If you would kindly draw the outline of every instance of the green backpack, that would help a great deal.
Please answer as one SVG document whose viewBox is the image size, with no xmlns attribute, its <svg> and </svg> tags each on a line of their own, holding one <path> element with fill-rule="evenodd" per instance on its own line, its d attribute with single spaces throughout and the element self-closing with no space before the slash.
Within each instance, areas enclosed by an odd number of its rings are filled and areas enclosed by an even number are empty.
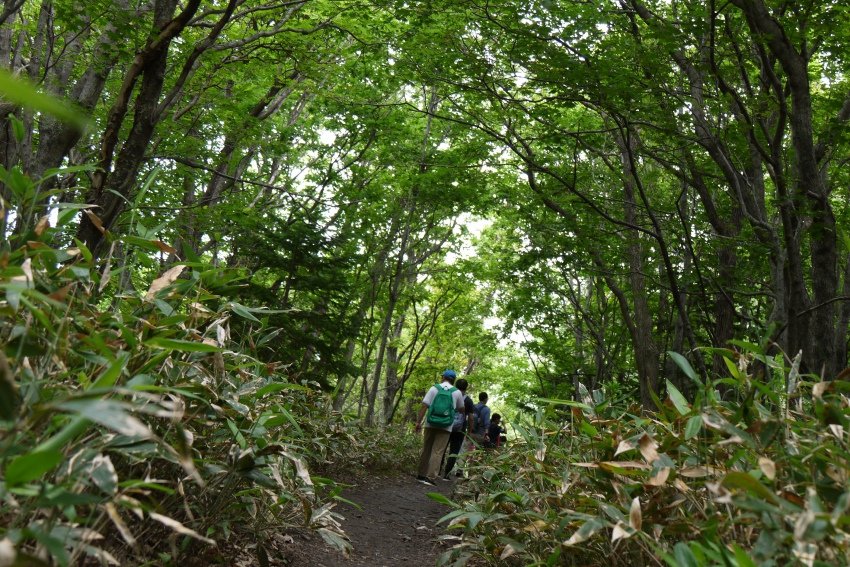
<svg viewBox="0 0 850 567">
<path fill-rule="evenodd" d="M 455 408 L 455 403 L 453 397 L 453 392 L 457 390 L 454 386 L 447 390 L 439 384 L 435 384 L 437 393 L 428 410 L 427 423 L 433 426 L 443 428 L 452 426 L 454 420 Z"/>
</svg>

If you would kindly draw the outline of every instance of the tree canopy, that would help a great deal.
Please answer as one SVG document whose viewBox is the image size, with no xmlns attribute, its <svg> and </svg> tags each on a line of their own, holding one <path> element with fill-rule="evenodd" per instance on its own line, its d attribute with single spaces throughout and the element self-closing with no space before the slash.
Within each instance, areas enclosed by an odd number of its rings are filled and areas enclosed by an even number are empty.
<svg viewBox="0 0 850 567">
<path fill-rule="evenodd" d="M 847 367 L 850 318 L 850 238 L 847 233 L 850 7 L 840 2 L 612 0 L 596 2 L 536 0 L 255 0 L 45 1 L 7 0 L 0 16 L 0 265 L 3 271 L 2 325 L 5 421 L 19 414 L 41 425 L 38 408 L 112 372 L 154 388 L 179 387 L 171 357 L 139 352 L 145 345 L 183 353 L 182 364 L 204 352 L 245 348 L 247 359 L 212 362 L 213 391 L 239 392 L 250 379 L 323 391 L 334 411 L 363 424 L 385 427 L 409 422 L 422 395 L 446 367 L 457 369 L 478 389 L 494 391 L 507 413 L 531 416 L 553 398 L 583 403 L 603 391 L 640 411 L 658 411 L 670 396 L 694 402 L 702 385 L 727 377 L 731 363 L 752 351 L 797 364 L 795 373 L 832 380 Z M 50 396 L 31 384 L 53 384 Z M 158 385 L 158 373 L 177 381 Z"/>
</svg>

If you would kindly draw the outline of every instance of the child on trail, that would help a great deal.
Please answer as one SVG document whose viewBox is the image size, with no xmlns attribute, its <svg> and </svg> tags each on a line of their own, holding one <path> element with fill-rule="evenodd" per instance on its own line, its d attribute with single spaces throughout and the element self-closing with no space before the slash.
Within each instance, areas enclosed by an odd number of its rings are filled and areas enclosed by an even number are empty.
<svg viewBox="0 0 850 567">
<path fill-rule="evenodd" d="M 463 411 L 464 407 L 463 395 L 454 385 L 456 374 L 454 370 L 445 370 L 442 375 L 443 380 L 440 384 L 436 384 L 430 388 L 423 399 L 415 427 L 417 433 L 423 429 L 423 420 L 428 413 L 424 428 L 423 445 L 418 467 L 417 480 L 421 483 L 434 486 L 433 478 L 437 476 L 443 454 L 447 446 L 454 421 L 454 414 L 458 411 Z"/>
<path fill-rule="evenodd" d="M 495 448 L 501 445 L 502 434 L 503 430 L 500 424 L 501 422 L 501 415 L 498 413 L 492 413 L 490 426 L 488 430 L 489 441 L 484 445 L 489 448 Z"/>
</svg>

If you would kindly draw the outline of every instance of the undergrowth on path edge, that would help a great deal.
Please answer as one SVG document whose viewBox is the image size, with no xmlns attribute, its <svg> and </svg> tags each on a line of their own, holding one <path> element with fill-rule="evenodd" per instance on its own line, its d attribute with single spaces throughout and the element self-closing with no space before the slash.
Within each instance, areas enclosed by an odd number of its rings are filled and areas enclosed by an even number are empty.
<svg viewBox="0 0 850 567">
<path fill-rule="evenodd" d="M 452 501 L 434 495 L 453 509 L 441 519 L 450 533 L 443 538 L 454 546 L 442 555 L 440 564 L 459 566 L 473 560 L 493 565 L 722 565 L 726 566 L 843 565 L 850 563 L 850 452 L 848 448 L 849 383 L 842 381 L 821 382 L 817 377 L 798 374 L 800 355 L 793 362 L 780 355 L 770 357 L 758 345 L 739 343 L 736 350 L 718 351 L 726 358 L 729 376 L 708 384 L 701 383 L 683 357 L 678 362 L 694 382 L 695 398 L 692 404 L 668 381 L 668 396 L 653 414 L 605 400 L 601 392 L 584 396 L 583 402 L 543 400 L 543 408 L 528 422 L 516 425 L 517 439 L 501 451 L 475 451 L 468 460 L 469 481 L 459 484 Z"/>
<path fill-rule="evenodd" d="M 77 564 L 89 557 L 102 564 L 209 564 L 226 560 L 221 551 L 229 542 L 250 543 L 257 560 L 265 564 L 281 530 L 298 527 L 317 531 L 325 541 L 347 553 L 350 545 L 333 510 L 342 488 L 333 479 L 312 474 L 391 468 L 411 442 L 401 444 L 392 432 L 370 433 L 330 408 L 326 395 L 313 384 L 293 381 L 260 356 L 260 350 L 280 332 L 266 327 L 263 316 L 272 310 L 251 308 L 227 300 L 227 290 L 241 279 L 240 272 L 193 261 L 173 266 L 154 278 L 151 266 L 141 266 L 153 279 L 145 293 L 136 293 L 128 283 L 132 251 L 168 248 L 161 242 L 137 237 L 115 238 L 112 243 L 126 255 L 123 266 L 95 264 L 85 246 L 55 247 L 58 234 L 78 210 L 59 208 L 56 228 L 45 219 L 32 229 L 24 244 L 0 255 L 0 468 L 0 554 L 4 565 Z M 236 318 L 243 332 L 231 334 L 231 321 Z"/>
</svg>

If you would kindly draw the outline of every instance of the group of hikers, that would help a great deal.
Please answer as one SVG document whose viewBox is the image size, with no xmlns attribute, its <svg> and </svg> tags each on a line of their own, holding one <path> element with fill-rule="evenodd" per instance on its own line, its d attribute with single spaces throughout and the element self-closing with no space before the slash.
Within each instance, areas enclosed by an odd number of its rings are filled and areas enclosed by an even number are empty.
<svg viewBox="0 0 850 567">
<path fill-rule="evenodd" d="M 466 393 L 469 386 L 467 379 L 458 379 L 455 370 L 445 370 L 442 374 L 442 382 L 431 387 L 424 397 L 417 417 L 415 429 L 417 433 L 424 429 L 423 444 L 416 479 L 425 485 L 433 485 L 436 478 L 448 481 L 460 455 L 479 447 L 491 448 L 500 446 L 503 441 L 500 413 L 492 413 L 487 404 L 489 395 L 485 392 L 479 393 L 477 405 Z M 456 476 L 462 476 L 462 471 L 457 471 Z"/>
</svg>

